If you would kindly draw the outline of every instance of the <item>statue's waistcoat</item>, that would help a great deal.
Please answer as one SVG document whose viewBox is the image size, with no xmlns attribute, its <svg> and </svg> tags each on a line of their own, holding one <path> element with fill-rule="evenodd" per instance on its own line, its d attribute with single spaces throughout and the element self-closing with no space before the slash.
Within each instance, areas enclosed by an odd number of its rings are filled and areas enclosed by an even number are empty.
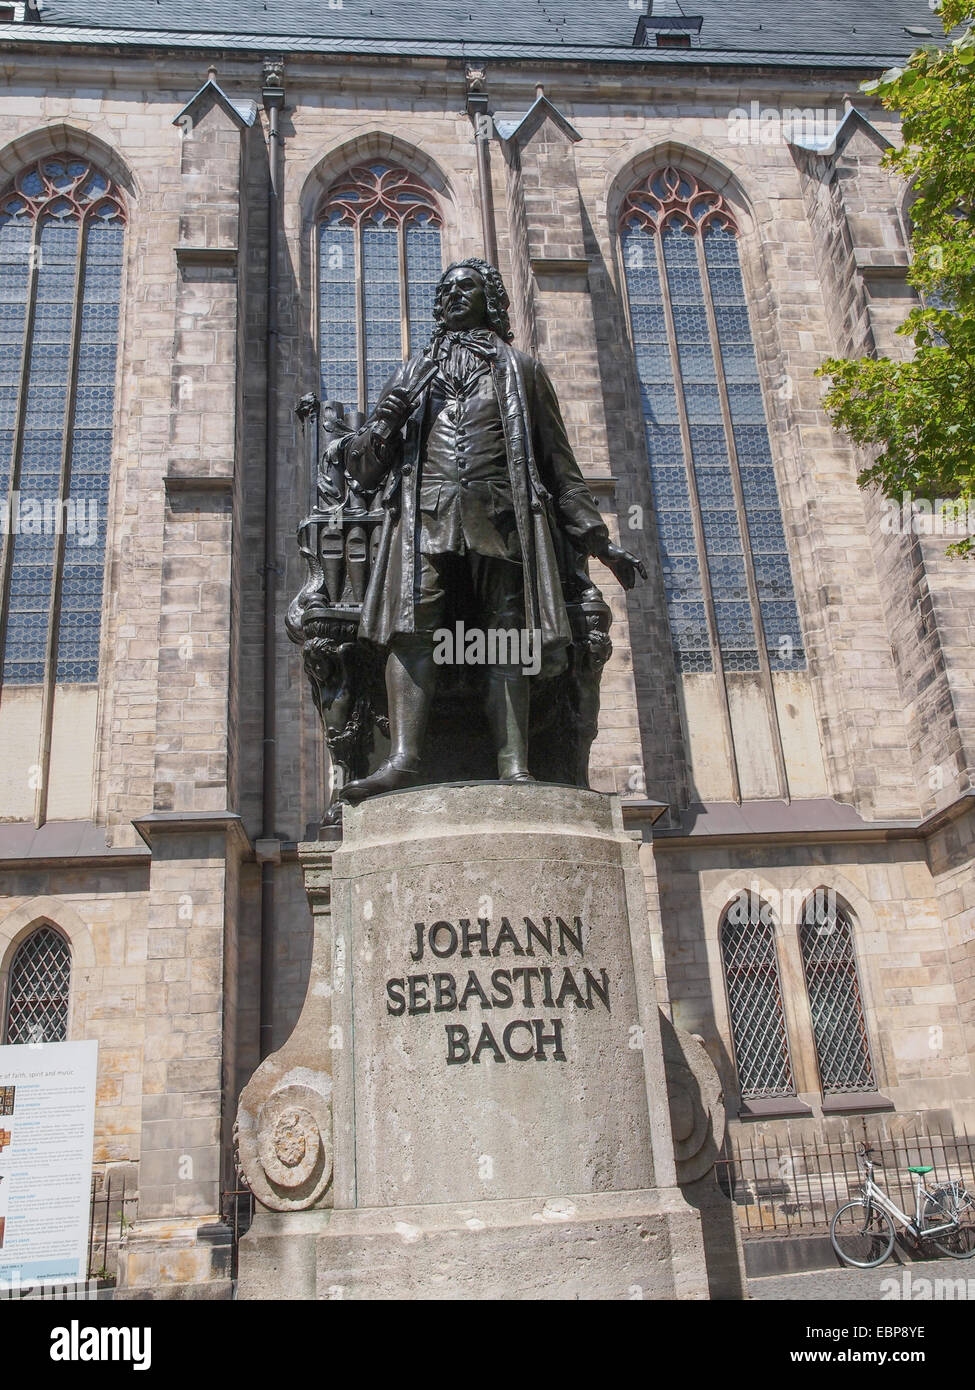
<svg viewBox="0 0 975 1390">
<path fill-rule="evenodd" d="M 488 364 L 483 364 L 461 384 L 438 375 L 431 387 L 427 413 L 426 440 L 420 451 L 420 473 L 417 500 L 419 513 L 418 548 L 424 555 L 470 552 L 522 562 L 515 518 L 501 409 Z"/>
</svg>

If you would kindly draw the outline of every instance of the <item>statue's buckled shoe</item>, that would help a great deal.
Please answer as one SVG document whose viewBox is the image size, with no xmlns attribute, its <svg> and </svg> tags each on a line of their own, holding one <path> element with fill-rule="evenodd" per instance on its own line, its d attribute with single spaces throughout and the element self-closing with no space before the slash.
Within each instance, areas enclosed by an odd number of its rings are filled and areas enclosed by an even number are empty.
<svg viewBox="0 0 975 1390">
<path fill-rule="evenodd" d="M 498 776 L 499 781 L 505 785 L 524 783 L 532 783 L 536 780 L 528 769 L 523 758 L 516 755 L 505 754 L 499 757 Z"/>
<path fill-rule="evenodd" d="M 382 793 L 416 786 L 422 777 L 419 765 L 412 760 L 401 760 L 391 757 L 372 774 L 367 777 L 351 782 L 341 790 L 342 799 L 354 805 L 367 798 Z"/>
</svg>

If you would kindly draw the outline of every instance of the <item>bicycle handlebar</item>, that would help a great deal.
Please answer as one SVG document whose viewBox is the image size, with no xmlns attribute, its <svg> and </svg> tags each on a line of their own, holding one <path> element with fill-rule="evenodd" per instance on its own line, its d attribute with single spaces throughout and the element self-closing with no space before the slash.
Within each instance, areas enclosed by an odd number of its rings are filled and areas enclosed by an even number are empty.
<svg viewBox="0 0 975 1390">
<path fill-rule="evenodd" d="M 858 1145 L 856 1151 L 858 1166 L 862 1165 L 864 1170 L 868 1175 L 870 1170 L 877 1165 L 871 1156 L 877 1152 L 873 1147 L 865 1145 Z"/>
</svg>

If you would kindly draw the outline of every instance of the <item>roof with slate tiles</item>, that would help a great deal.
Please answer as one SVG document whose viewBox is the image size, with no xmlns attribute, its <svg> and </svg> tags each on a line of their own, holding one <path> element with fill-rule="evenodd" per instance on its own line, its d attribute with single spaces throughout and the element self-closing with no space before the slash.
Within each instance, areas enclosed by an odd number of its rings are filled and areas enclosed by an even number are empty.
<svg viewBox="0 0 975 1390">
<path fill-rule="evenodd" d="M 3 25 L 0 40 L 105 44 L 264 48 L 269 45 L 291 52 L 389 53 L 451 57 L 563 58 L 646 63 L 704 63 L 877 67 L 896 63 L 921 43 L 943 40 L 940 23 L 925 0 L 674 0 L 654 0 L 652 18 L 703 17 L 700 32 L 691 34 L 691 49 L 666 49 L 633 47 L 639 13 L 625 0 L 340 0 L 178 0 L 119 0 L 94 7 L 89 0 L 43 0 L 40 24 Z"/>
</svg>

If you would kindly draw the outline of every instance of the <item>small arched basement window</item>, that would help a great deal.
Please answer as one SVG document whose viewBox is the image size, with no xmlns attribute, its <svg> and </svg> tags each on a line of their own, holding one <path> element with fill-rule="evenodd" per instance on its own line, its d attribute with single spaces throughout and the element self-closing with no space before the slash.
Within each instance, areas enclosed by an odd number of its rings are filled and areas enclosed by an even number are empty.
<svg viewBox="0 0 975 1390">
<path fill-rule="evenodd" d="M 17 948 L 11 965 L 4 1025 L 4 1042 L 8 1044 L 59 1042 L 67 1040 L 71 960 L 70 948 L 64 937 L 52 925 L 44 924 L 31 933 Z"/>
</svg>

